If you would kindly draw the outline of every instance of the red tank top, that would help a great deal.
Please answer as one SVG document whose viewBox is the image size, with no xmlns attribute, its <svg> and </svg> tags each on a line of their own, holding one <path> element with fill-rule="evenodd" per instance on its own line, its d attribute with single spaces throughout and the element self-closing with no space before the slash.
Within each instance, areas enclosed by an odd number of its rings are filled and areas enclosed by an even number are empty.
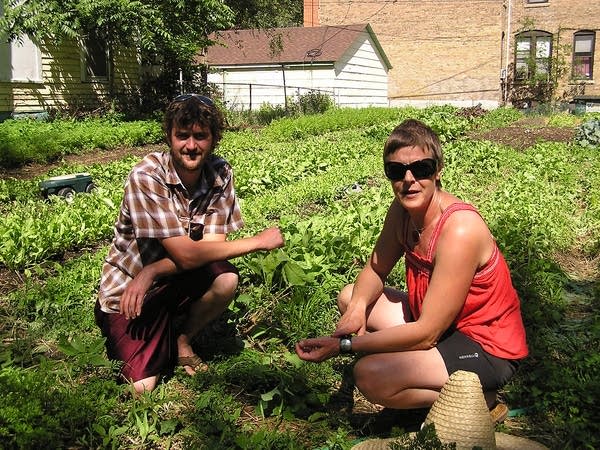
<svg viewBox="0 0 600 450">
<path fill-rule="evenodd" d="M 464 304 L 453 324 L 459 331 L 479 343 L 485 351 L 495 356 L 506 359 L 521 359 L 528 355 L 525 331 L 521 315 L 519 298 L 512 284 L 509 269 L 503 256 L 495 243 L 493 253 L 488 262 L 475 273 Z M 405 265 L 409 304 L 414 320 L 419 318 L 423 301 L 434 266 L 432 261 L 437 241 L 444 223 L 453 212 L 459 210 L 469 210 L 479 214 L 473 206 L 465 203 L 454 203 L 444 210 L 431 238 L 426 258 L 407 248 Z"/>
</svg>

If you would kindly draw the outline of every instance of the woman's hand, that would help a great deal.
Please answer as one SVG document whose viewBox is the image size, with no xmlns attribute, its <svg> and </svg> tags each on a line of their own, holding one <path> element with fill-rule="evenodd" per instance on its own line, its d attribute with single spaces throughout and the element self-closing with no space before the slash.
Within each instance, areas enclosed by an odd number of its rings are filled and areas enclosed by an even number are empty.
<svg viewBox="0 0 600 450">
<path fill-rule="evenodd" d="M 120 304 L 120 310 L 121 314 L 125 315 L 126 319 L 134 319 L 140 315 L 144 297 L 154 281 L 154 277 L 151 273 L 151 271 L 145 268 L 134 278 L 129 282 L 121 297 Z"/>
<path fill-rule="evenodd" d="M 346 311 L 339 321 L 333 334 L 334 337 L 340 337 L 346 335 L 353 335 L 351 334 L 362 335 L 366 333 L 366 314 L 364 309 L 354 308 Z"/>
<path fill-rule="evenodd" d="M 313 362 L 321 362 L 332 357 L 337 356 L 340 352 L 340 342 L 339 338 L 335 337 L 324 336 L 322 337 L 300 340 L 296 345 L 295 350 L 298 356 L 303 360 Z"/>
</svg>

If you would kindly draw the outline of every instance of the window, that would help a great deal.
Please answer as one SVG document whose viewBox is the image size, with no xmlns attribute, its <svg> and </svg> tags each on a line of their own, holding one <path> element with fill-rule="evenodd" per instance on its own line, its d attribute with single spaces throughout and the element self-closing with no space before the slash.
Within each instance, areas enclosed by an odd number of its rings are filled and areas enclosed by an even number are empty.
<svg viewBox="0 0 600 450">
<path fill-rule="evenodd" d="M 516 45 L 515 78 L 518 80 L 523 80 L 537 78 L 548 78 L 550 74 L 550 63 L 552 52 L 552 34 L 541 31 L 530 31 L 516 35 Z"/>
<path fill-rule="evenodd" d="M 2 40 L 0 43 L 0 81 L 31 82 L 38 82 L 42 81 L 42 58 L 40 49 L 29 37 L 25 35 L 18 41 L 14 41 L 7 43 Z"/>
<path fill-rule="evenodd" d="M 526 0 L 526 3 L 529 4 L 535 4 L 544 3 L 548 3 L 549 0 Z"/>
<path fill-rule="evenodd" d="M 572 75 L 574 79 L 585 80 L 592 80 L 593 78 L 594 46 L 595 46 L 595 33 L 591 31 L 581 31 L 574 34 L 573 53 L 573 71 Z"/>
<path fill-rule="evenodd" d="M 83 65 L 83 78 L 85 81 L 98 80 L 108 80 L 109 74 L 108 68 L 107 47 L 104 41 L 94 36 L 95 37 L 89 37 L 84 40 L 82 61 Z"/>
</svg>

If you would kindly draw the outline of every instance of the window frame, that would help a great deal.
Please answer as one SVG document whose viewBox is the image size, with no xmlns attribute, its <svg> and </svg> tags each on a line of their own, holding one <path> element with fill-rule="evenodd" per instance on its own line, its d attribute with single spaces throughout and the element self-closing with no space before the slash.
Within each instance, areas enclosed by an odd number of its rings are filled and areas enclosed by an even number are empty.
<svg viewBox="0 0 600 450">
<path fill-rule="evenodd" d="M 95 36 L 88 36 L 81 41 L 81 77 L 83 82 L 108 82 L 110 78 L 109 53 L 107 43 Z M 98 68 L 105 69 L 99 72 Z M 100 65 L 97 64 L 99 61 Z"/>
<path fill-rule="evenodd" d="M 573 33 L 573 47 L 572 70 L 571 76 L 573 80 L 582 81 L 589 81 L 593 80 L 593 73 L 596 33 L 592 30 L 581 30 Z M 590 48 L 592 49 L 588 52 L 576 52 L 577 44 L 577 37 L 591 37 Z M 585 64 L 585 62 L 577 62 L 578 57 L 582 58 L 587 57 L 589 58 L 589 75 L 581 71 L 577 71 L 577 68 Z"/>
<path fill-rule="evenodd" d="M 8 63 L 4 67 L 0 74 L 0 82 L 27 83 L 39 83 L 43 82 L 42 58 L 42 53 L 39 46 L 32 40 L 27 35 L 23 35 L 20 39 L 9 42 L 0 42 L 0 58 Z"/>
<path fill-rule="evenodd" d="M 548 81 L 551 75 L 552 63 L 553 41 L 554 37 L 552 33 L 541 30 L 529 30 L 515 35 L 514 72 L 514 79 L 518 82 L 526 82 L 531 80 L 544 73 Z M 547 56 L 539 56 L 540 50 L 544 50 L 543 46 L 537 43 L 547 42 Z M 519 48 L 520 43 L 528 41 L 528 49 L 524 50 Z M 520 67 L 525 67 L 525 76 L 520 75 Z M 518 52 L 525 52 L 529 53 L 525 56 L 520 56 Z M 545 66 L 545 70 L 538 70 Z"/>
</svg>

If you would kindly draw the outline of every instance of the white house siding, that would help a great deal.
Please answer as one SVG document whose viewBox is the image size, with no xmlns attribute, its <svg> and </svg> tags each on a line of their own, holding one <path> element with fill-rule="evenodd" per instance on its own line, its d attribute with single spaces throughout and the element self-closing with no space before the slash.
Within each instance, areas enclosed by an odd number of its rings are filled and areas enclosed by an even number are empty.
<svg viewBox="0 0 600 450">
<path fill-rule="evenodd" d="M 40 81 L 0 81 L 0 116 L 48 113 L 50 110 L 68 107 L 75 110 L 81 107 L 89 108 L 100 105 L 106 98 L 108 94 L 108 81 L 84 81 L 82 74 L 83 68 L 79 48 L 76 43 L 71 42 L 58 47 L 47 46 L 41 49 L 42 59 L 42 76 Z M 136 50 L 132 48 L 118 52 L 115 58 L 114 86 L 116 91 L 122 93 L 131 93 L 138 89 L 140 84 L 140 67 Z"/>
<path fill-rule="evenodd" d="M 388 78 L 385 64 L 375 50 L 372 42 L 365 32 L 360 39 L 357 39 L 354 43 L 336 63 L 336 79 L 337 105 L 345 107 L 388 106 Z"/>
<path fill-rule="evenodd" d="M 217 85 L 222 91 L 226 104 L 231 108 L 241 110 L 258 110 L 263 104 L 278 105 L 285 105 L 285 99 L 304 94 L 311 90 L 319 90 L 333 97 L 334 93 L 334 70 L 332 65 L 312 65 L 308 63 L 297 65 L 285 65 L 283 70 L 281 66 L 259 67 L 224 67 L 211 71 L 208 75 L 208 82 Z"/>
<path fill-rule="evenodd" d="M 283 72 L 281 64 L 248 66 L 213 66 L 208 75 L 208 82 L 216 85 L 222 90 L 227 107 L 241 110 L 258 110 L 262 104 L 268 103 L 273 106 L 285 104 L 285 98 L 295 97 L 315 89 L 331 96 L 338 107 L 388 106 L 387 77 L 386 65 L 377 52 L 368 34 L 364 31 L 338 61 L 329 63 L 321 62 L 313 63 L 306 61 L 291 64 L 285 63 Z M 250 90 L 253 96 L 250 100 Z"/>
</svg>

